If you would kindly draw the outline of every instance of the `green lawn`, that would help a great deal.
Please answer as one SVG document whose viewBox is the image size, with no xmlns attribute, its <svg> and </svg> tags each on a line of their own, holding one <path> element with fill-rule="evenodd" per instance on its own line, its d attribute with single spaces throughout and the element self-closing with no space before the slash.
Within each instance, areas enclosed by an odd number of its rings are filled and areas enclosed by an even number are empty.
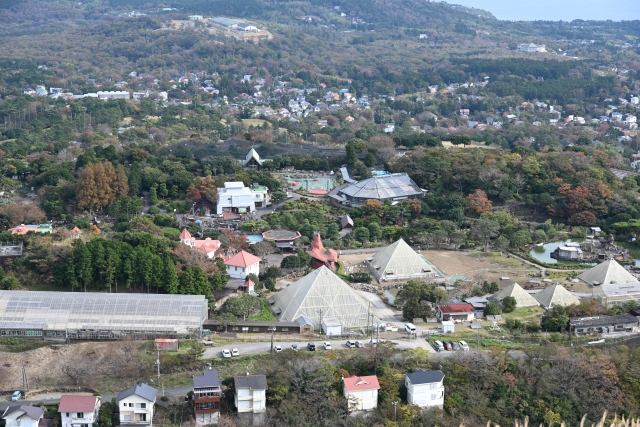
<svg viewBox="0 0 640 427">
<path fill-rule="evenodd" d="M 528 307 L 517 309 L 511 313 L 503 313 L 502 315 L 503 319 L 517 319 L 523 322 L 532 321 L 537 321 L 540 317 L 545 311 L 542 307 Z"/>
<path fill-rule="evenodd" d="M 249 317 L 247 320 L 252 321 L 276 321 L 276 320 L 270 309 L 269 305 L 267 301 L 263 299 L 262 302 L 262 308 L 261 312 L 255 315 Z"/>
</svg>

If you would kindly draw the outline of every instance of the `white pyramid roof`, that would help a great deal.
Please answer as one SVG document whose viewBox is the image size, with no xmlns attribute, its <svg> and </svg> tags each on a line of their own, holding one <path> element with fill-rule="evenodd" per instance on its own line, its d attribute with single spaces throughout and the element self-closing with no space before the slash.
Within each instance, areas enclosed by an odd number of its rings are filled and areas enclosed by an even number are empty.
<svg viewBox="0 0 640 427">
<path fill-rule="evenodd" d="M 341 279 L 326 266 L 322 266 L 276 294 L 273 298 L 274 302 L 272 307 L 280 321 L 292 322 L 302 316 L 308 317 L 315 325 L 321 325 L 319 310 L 322 310 L 322 318 L 335 318 L 339 319 L 344 328 L 354 328 L 367 325 L 368 305 L 357 292 Z"/>
<path fill-rule="evenodd" d="M 539 305 L 538 301 L 521 287 L 519 284 L 515 283 L 498 292 L 491 297 L 497 301 L 501 301 L 506 297 L 510 296 L 515 298 L 517 303 L 516 307 L 519 308 L 535 306 Z"/>
<path fill-rule="evenodd" d="M 413 250 L 403 239 L 400 239 L 374 255 L 368 262 L 369 267 L 374 276 L 379 280 L 407 279 L 433 277 L 437 276 L 437 274 L 432 266 L 420 255 Z"/>
<path fill-rule="evenodd" d="M 620 283 L 635 282 L 639 279 L 636 278 L 617 262 L 613 259 L 610 259 L 588 270 L 577 276 L 581 280 L 592 286 L 614 283 Z"/>
<path fill-rule="evenodd" d="M 549 309 L 553 308 L 555 306 L 563 306 L 565 307 L 570 305 L 579 304 L 580 300 L 568 291 L 561 285 L 555 284 L 534 295 L 534 297 L 544 308 Z"/>
</svg>

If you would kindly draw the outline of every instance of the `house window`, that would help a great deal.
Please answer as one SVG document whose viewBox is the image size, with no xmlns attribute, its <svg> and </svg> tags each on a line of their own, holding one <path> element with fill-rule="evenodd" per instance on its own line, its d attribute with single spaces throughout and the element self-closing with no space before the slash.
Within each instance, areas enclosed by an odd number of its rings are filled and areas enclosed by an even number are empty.
<svg viewBox="0 0 640 427">
<path fill-rule="evenodd" d="M 284 332 L 288 332 L 289 330 L 289 328 L 282 328 L 281 331 Z"/>
<path fill-rule="evenodd" d="M 258 331 L 261 329 L 258 327 L 254 327 L 252 330 L 257 332 Z"/>
<path fill-rule="evenodd" d="M 438 398 L 438 394 L 432 394 L 431 396 L 431 400 L 436 400 Z"/>
<path fill-rule="evenodd" d="M 66 417 L 70 417 L 70 413 L 66 413 L 65 415 Z"/>
<path fill-rule="evenodd" d="M 242 332 L 247 333 L 248 333 L 249 329 L 249 327 L 242 327 Z"/>
<path fill-rule="evenodd" d="M 139 421 L 147 421 L 146 417 L 148 416 L 145 414 L 139 414 Z"/>
<path fill-rule="evenodd" d="M 141 409 L 146 409 L 147 405 L 146 407 L 146 403 L 141 403 L 140 406 Z"/>
<path fill-rule="evenodd" d="M 134 403 L 129 403 L 128 406 L 133 408 L 134 407 Z"/>
<path fill-rule="evenodd" d="M 236 269 L 233 271 L 237 271 L 238 269 L 238 267 L 233 267 Z"/>
<path fill-rule="evenodd" d="M 122 419 L 123 423 L 125 421 L 131 421 L 132 419 L 132 415 L 130 414 L 124 414 L 122 415 Z"/>
<path fill-rule="evenodd" d="M 77 417 L 80 418 L 84 418 L 84 413 L 80 412 L 78 414 L 77 412 Z"/>
<path fill-rule="evenodd" d="M 430 389 L 434 390 L 435 389 L 437 388 L 437 384 L 436 383 L 432 383 L 431 385 L 430 383 Z"/>
</svg>

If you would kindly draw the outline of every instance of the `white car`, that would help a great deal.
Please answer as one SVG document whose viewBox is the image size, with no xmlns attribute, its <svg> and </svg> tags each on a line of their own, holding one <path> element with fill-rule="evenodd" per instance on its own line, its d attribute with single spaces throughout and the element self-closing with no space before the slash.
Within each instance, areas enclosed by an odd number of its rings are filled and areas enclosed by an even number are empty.
<svg viewBox="0 0 640 427">
<path fill-rule="evenodd" d="M 460 349 L 463 351 L 470 351 L 470 349 L 468 345 L 465 341 L 459 341 Z"/>
<path fill-rule="evenodd" d="M 330 350 L 332 349 L 331 344 L 330 342 L 324 342 L 323 345 L 325 350 Z"/>
<path fill-rule="evenodd" d="M 274 345 L 274 351 L 276 352 L 280 352 L 282 351 L 282 347 L 279 345 Z"/>
<path fill-rule="evenodd" d="M 398 327 L 394 325 L 390 324 L 387 324 L 386 327 L 386 331 L 391 332 L 396 332 L 398 331 Z"/>
<path fill-rule="evenodd" d="M 223 349 L 221 353 L 224 358 L 229 358 L 231 357 L 231 353 L 229 349 Z"/>
<path fill-rule="evenodd" d="M 22 397 L 21 391 L 15 391 L 12 396 L 11 400 L 14 401 L 19 401 Z"/>
<path fill-rule="evenodd" d="M 236 348 L 235 348 L 231 350 L 231 356 L 239 356 L 240 354 L 238 349 Z"/>
</svg>

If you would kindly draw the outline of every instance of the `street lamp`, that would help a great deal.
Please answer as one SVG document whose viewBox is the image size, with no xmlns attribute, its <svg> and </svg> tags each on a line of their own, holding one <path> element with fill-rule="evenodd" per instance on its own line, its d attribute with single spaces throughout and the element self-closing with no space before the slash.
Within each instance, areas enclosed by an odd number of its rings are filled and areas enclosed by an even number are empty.
<svg viewBox="0 0 640 427">
<path fill-rule="evenodd" d="M 271 332 L 271 354 L 273 353 L 274 347 L 273 338 L 274 340 L 274 334 L 276 330 L 276 327 L 273 325 L 272 324 L 269 328 L 269 329 Z"/>
<path fill-rule="evenodd" d="M 398 403 L 397 401 L 393 401 L 392 404 L 394 407 L 394 422 L 397 422 L 397 403 Z"/>
</svg>

